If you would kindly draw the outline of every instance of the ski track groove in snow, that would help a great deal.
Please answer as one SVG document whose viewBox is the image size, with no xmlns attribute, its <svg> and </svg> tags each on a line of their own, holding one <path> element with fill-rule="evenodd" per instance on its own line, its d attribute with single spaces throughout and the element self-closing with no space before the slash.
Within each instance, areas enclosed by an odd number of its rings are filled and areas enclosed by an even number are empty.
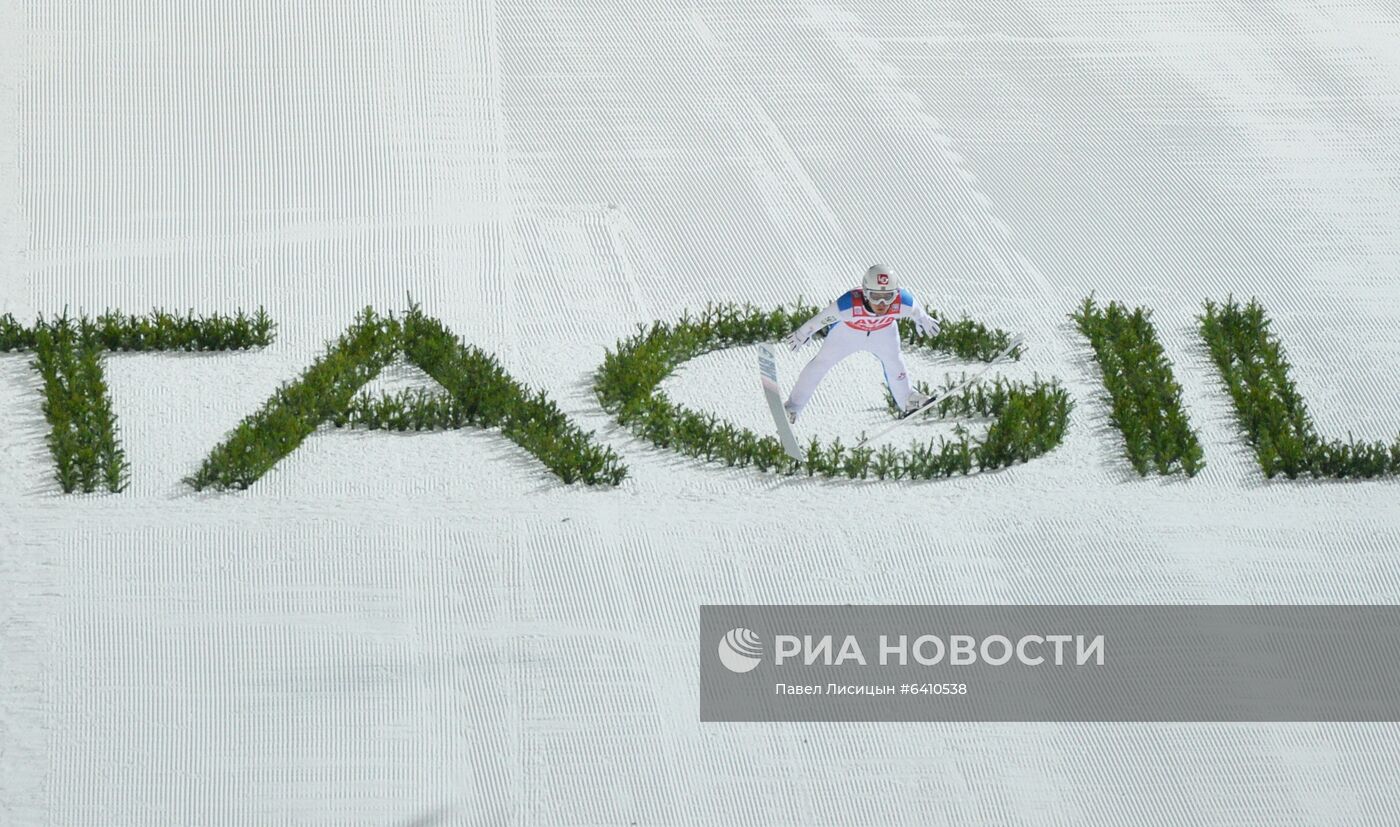
<svg viewBox="0 0 1400 827">
<path fill-rule="evenodd" d="M 917 7 L 888 0 L 820 5 L 712 2 L 672 9 L 627 0 L 573 7 L 522 2 L 191 6 L 167 0 L 1 2 L 0 313 L 269 309 L 280 340 L 262 353 L 111 355 L 106 369 L 134 481 L 121 496 L 57 496 L 44 438 L 40 383 L 24 355 L 0 355 L 0 510 L 0 820 L 9 823 L 1045 823 L 1381 823 L 1396 810 L 1395 725 L 698 725 L 696 626 L 701 603 L 1395 603 L 1398 482 L 1264 481 L 1195 327 L 1204 299 L 1261 298 L 1324 436 L 1392 440 L 1400 427 L 1400 280 L 1396 18 L 1383 3 L 1154 6 L 1082 0 Z M 781 478 L 692 461 L 631 436 L 597 408 L 590 381 L 605 352 L 641 325 L 722 301 L 826 304 L 875 260 L 897 267 L 923 302 L 1028 336 L 1028 355 L 1001 375 L 1059 377 L 1076 402 L 1065 444 L 1041 460 L 1000 472 L 908 485 Z M 364 305 L 401 312 L 409 296 L 621 453 L 632 473 L 615 491 L 564 486 L 499 433 L 385 434 L 321 429 L 247 492 L 195 494 L 180 482 L 241 419 L 316 359 Z M 1127 466 L 1089 347 L 1065 315 L 1088 294 L 1150 307 L 1208 461 L 1196 480 L 1137 478 Z M 768 433 L 751 347 L 695 358 L 662 385 L 678 402 Z M 858 356 L 832 371 L 798 430 L 848 442 L 883 419 L 878 367 Z M 968 365 L 918 355 L 913 376 L 935 381 Z M 373 387 L 422 386 L 423 376 L 395 365 Z M 785 385 L 815 350 L 780 356 Z"/>
</svg>

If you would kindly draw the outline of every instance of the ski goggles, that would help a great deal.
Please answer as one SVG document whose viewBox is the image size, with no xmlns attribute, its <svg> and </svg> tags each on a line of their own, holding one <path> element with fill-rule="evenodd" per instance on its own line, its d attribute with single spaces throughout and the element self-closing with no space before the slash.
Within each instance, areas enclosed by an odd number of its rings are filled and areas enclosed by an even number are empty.
<svg viewBox="0 0 1400 827">
<path fill-rule="evenodd" d="M 897 295 L 897 290 L 867 290 L 863 292 L 865 296 L 872 304 L 888 304 L 893 302 Z"/>
</svg>

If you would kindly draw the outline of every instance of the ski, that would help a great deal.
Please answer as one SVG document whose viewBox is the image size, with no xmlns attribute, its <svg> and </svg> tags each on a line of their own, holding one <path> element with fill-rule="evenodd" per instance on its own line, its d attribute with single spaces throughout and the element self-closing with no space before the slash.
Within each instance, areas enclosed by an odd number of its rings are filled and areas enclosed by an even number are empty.
<svg viewBox="0 0 1400 827">
<path fill-rule="evenodd" d="M 777 430 L 782 447 L 787 455 L 796 460 L 803 460 L 805 456 L 799 446 L 783 405 L 783 396 L 777 379 L 776 358 L 772 345 L 761 342 L 758 346 L 760 375 L 764 393 Z"/>
<path fill-rule="evenodd" d="M 993 356 L 984 366 L 954 385 L 931 395 L 928 401 L 916 409 L 902 416 L 882 430 L 871 436 L 863 436 L 857 443 L 856 447 L 861 447 L 892 432 L 907 422 L 924 414 L 948 394 L 960 390 L 978 379 L 1018 347 L 1024 345 L 1023 338 L 1017 337 L 1012 339 L 1008 346 Z"/>
</svg>

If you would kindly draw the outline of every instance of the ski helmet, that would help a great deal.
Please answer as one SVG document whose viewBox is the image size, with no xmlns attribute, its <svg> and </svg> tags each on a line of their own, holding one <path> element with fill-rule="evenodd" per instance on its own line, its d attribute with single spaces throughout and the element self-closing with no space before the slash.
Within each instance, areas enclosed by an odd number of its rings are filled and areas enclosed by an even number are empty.
<svg viewBox="0 0 1400 827">
<path fill-rule="evenodd" d="M 876 264 L 867 269 L 862 279 L 862 287 L 865 298 L 873 305 L 880 306 L 887 305 L 895 300 L 899 287 L 897 278 L 893 271 L 884 265 Z"/>
</svg>

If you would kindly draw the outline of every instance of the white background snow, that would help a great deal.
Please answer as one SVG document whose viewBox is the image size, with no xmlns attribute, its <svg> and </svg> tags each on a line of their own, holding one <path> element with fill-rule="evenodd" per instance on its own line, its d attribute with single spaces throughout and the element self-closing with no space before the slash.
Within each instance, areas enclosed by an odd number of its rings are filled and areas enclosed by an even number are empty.
<svg viewBox="0 0 1400 827">
<path fill-rule="evenodd" d="M 61 496 L 52 479 L 37 377 L 22 354 L 0 359 L 0 824 L 915 824 L 1382 823 L 1400 807 L 1395 725 L 705 724 L 698 722 L 698 606 L 705 603 L 1394 603 L 1400 596 L 1400 483 L 1263 481 L 1193 326 L 1205 298 L 1259 297 L 1324 434 L 1392 441 L 1400 427 L 1400 17 L 1388 2 L 695 2 L 645 2 L 0 0 L 0 314 L 267 307 L 281 325 L 276 345 L 251 354 L 113 355 L 106 364 L 134 482 L 123 495 Z M 588 384 L 605 351 L 641 324 L 723 301 L 826 303 L 874 260 L 891 264 L 926 304 L 1026 335 L 1030 351 L 1007 375 L 1059 377 L 1077 402 L 1066 443 L 1044 459 L 990 475 L 920 484 L 825 483 L 702 466 L 628 436 L 597 408 Z M 399 311 L 411 296 L 624 455 L 632 476 L 616 491 L 566 487 L 498 433 L 318 433 L 247 493 L 194 495 L 181 481 L 236 422 L 312 361 L 364 305 Z M 1152 308 L 1209 462 L 1199 478 L 1137 479 L 1122 458 L 1089 349 L 1065 316 L 1090 293 Z M 666 382 L 668 393 L 757 429 L 768 427 L 750 349 L 699 358 Z M 854 359 L 818 391 L 805 432 L 846 436 L 881 420 L 879 367 Z M 918 376 L 935 380 L 963 365 L 919 359 Z M 789 382 L 808 352 L 783 360 Z"/>
</svg>

